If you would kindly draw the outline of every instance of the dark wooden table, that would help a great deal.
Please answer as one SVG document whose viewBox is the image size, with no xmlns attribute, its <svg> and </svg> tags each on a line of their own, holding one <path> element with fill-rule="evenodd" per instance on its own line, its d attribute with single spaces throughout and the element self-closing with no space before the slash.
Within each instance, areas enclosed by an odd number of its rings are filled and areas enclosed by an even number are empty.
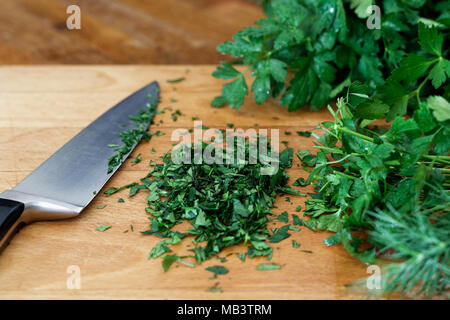
<svg viewBox="0 0 450 320">
<path fill-rule="evenodd" d="M 225 58 L 215 50 L 217 45 L 226 40 L 230 40 L 233 34 L 263 17 L 262 8 L 246 0 L 0 0 L 0 64 L 215 64 Z M 71 3 L 81 7 L 81 30 L 67 30 L 66 23 L 68 16 L 66 9 Z"/>
</svg>

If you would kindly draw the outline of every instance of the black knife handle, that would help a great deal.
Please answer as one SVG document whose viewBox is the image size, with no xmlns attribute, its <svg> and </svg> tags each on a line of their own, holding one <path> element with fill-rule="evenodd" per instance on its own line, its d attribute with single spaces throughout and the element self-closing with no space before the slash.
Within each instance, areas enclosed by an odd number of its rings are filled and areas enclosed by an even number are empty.
<svg viewBox="0 0 450 320">
<path fill-rule="evenodd" d="M 6 199 L 0 199 L 0 253 L 6 247 L 9 242 L 10 238 L 14 235 L 14 231 L 10 232 L 11 228 L 13 228 L 21 216 L 24 211 L 24 204 L 20 202 L 15 201 Z M 18 226 L 15 228 L 18 229 Z M 8 239 L 5 238 L 8 237 Z"/>
</svg>

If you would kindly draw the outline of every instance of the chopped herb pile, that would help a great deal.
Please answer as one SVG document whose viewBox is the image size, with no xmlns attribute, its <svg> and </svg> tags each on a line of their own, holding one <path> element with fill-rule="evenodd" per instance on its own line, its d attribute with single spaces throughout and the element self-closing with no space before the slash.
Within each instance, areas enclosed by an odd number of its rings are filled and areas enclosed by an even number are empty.
<svg viewBox="0 0 450 320">
<path fill-rule="evenodd" d="M 224 164 L 177 164 L 173 162 L 170 152 L 163 155 L 163 164 L 156 164 L 147 177 L 141 180 L 141 184 L 130 184 L 121 188 L 110 188 L 105 193 L 110 195 L 129 187 L 131 196 L 144 189 L 148 190 L 149 194 L 147 198 L 148 206 L 146 210 L 150 215 L 150 230 L 143 232 L 165 238 L 150 252 L 150 258 L 163 257 L 163 265 L 165 269 L 178 259 L 176 255 L 167 255 L 171 250 L 169 246 L 179 243 L 183 238 L 189 236 L 194 237 L 195 248 L 191 249 L 199 264 L 217 254 L 225 247 L 241 243 L 249 243 L 248 257 L 263 256 L 271 257 L 272 249 L 266 242 L 277 242 L 290 236 L 287 232 L 288 228 L 283 227 L 271 234 L 267 228 L 271 211 L 277 192 L 299 195 L 298 191 L 287 186 L 287 176 L 285 169 L 291 167 L 293 149 L 285 149 L 279 156 L 279 170 L 273 175 L 263 175 L 261 169 L 268 166 L 260 163 L 243 165 L 235 164 L 227 164 L 227 153 L 222 149 Z M 188 220 L 193 226 L 183 234 L 170 229 L 183 220 Z M 195 153 L 195 147 L 185 147 L 185 151 Z M 249 143 L 247 140 L 245 147 L 247 158 L 249 154 Z M 197 148 L 205 149 L 208 145 L 204 143 Z M 270 152 L 270 144 L 267 151 Z"/>
</svg>

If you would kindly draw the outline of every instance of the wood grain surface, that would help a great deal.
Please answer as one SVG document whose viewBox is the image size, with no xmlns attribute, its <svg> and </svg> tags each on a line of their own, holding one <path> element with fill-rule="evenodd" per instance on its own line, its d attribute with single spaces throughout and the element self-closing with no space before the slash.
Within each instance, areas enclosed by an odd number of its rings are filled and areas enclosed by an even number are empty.
<svg viewBox="0 0 450 320">
<path fill-rule="evenodd" d="M 160 259 L 148 260 L 149 250 L 161 240 L 155 236 L 144 236 L 139 233 L 149 228 L 145 207 L 145 191 L 130 199 L 126 191 L 107 198 L 101 193 L 78 218 L 54 222 L 40 222 L 25 227 L 13 240 L 0 257 L 0 299 L 46 298 L 59 299 L 314 299 L 340 299 L 345 290 L 344 285 L 366 276 L 366 266 L 350 256 L 341 246 L 327 247 L 321 242 L 331 233 L 312 231 L 303 227 L 290 238 L 275 245 L 272 262 L 283 266 L 279 271 L 256 271 L 258 265 L 268 261 L 264 258 L 248 259 L 243 263 L 233 254 L 223 263 L 231 272 L 212 281 L 208 278 L 212 275 L 204 268 L 222 263 L 214 258 L 195 268 L 176 263 L 167 273 L 163 272 Z M 0 112 L 0 192 L 14 186 L 73 136 L 113 105 L 137 89 L 154 80 L 158 80 L 162 88 L 160 109 L 169 106 L 182 112 L 177 122 L 173 122 L 169 112 L 158 115 L 151 131 L 160 130 L 166 135 L 153 138 L 149 143 L 141 143 L 133 153 L 131 159 L 141 153 L 143 161 L 135 165 L 129 159 L 105 187 L 120 186 L 140 179 L 148 173 L 150 160 L 161 162 L 160 156 L 172 147 L 171 132 L 177 128 L 193 128 L 192 117 L 197 116 L 210 128 L 225 128 L 227 122 L 239 127 L 276 128 L 280 130 L 280 140 L 287 140 L 293 149 L 308 148 L 312 150 L 312 140 L 296 135 L 295 130 L 311 130 L 322 120 L 328 119 L 327 113 L 304 110 L 289 113 L 272 100 L 259 107 L 250 98 L 240 110 L 210 108 L 209 103 L 220 90 L 222 82 L 211 77 L 214 66 L 78 66 L 0 67 Z M 284 198 L 277 199 L 275 213 L 286 211 L 293 214 L 298 204 L 304 206 L 305 197 L 290 196 L 292 203 L 286 202 Z M 81 269 L 81 290 L 68 290 L 66 283 L 69 275 L 66 270 L 73 264 Z M 290 182 L 307 174 L 299 165 L 298 159 L 294 159 Z M 187 254 L 192 245 L 188 238 L 173 249 L 179 255 Z M 244 245 L 226 249 L 218 256 L 223 257 L 231 253 L 246 252 Z M 185 76 L 185 81 L 171 85 L 166 80 Z M 112 228 L 102 233 L 95 230 L 99 225 L 112 225 Z M 207 292 L 217 281 L 223 292 Z M 302 247 L 294 249 L 291 244 L 294 238 Z M 125 198 L 125 203 L 117 203 L 119 197 Z M 108 205 L 102 210 L 96 209 L 100 205 Z"/>
<path fill-rule="evenodd" d="M 0 64 L 128 64 L 214 64 L 225 58 L 216 51 L 216 46 L 223 41 L 230 40 L 236 32 L 253 23 L 264 15 L 261 7 L 246 0 L 66 0 L 0 0 Z M 67 30 L 66 21 L 69 16 L 65 9 L 72 4 L 79 5 L 81 12 L 81 30 Z"/>
</svg>

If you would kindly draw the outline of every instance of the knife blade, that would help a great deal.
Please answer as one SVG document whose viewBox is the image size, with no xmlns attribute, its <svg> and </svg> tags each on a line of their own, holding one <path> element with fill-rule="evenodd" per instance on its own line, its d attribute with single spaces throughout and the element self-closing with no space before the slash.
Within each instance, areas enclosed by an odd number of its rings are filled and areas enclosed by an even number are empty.
<svg viewBox="0 0 450 320">
<path fill-rule="evenodd" d="M 93 199 L 119 167 L 108 173 L 108 159 L 117 154 L 109 145 L 123 145 L 119 132 L 136 128 L 136 124 L 130 121 L 130 116 L 139 116 L 141 111 L 148 104 L 156 104 L 159 100 L 159 87 L 157 82 L 153 82 L 129 96 L 102 115 L 79 133 L 23 180 L 15 187 L 0 194 L 0 252 L 4 249 L 14 234 L 21 226 L 35 221 L 64 219 L 77 216 Z M 132 152 L 136 145 L 134 145 L 124 159 Z"/>
</svg>

